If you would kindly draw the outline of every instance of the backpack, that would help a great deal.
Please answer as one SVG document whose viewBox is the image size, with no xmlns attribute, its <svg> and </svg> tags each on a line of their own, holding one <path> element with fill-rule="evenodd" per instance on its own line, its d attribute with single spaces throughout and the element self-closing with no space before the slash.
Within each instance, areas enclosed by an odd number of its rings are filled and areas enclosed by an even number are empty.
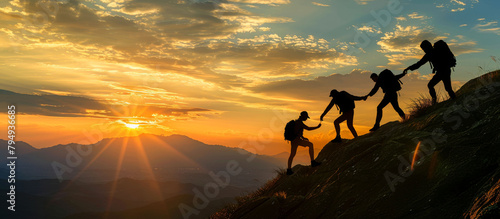
<svg viewBox="0 0 500 219">
<path fill-rule="evenodd" d="M 295 120 L 291 120 L 286 124 L 284 132 L 284 139 L 289 141 L 293 141 L 297 136 L 297 135 L 295 131 L 295 127 L 296 123 Z"/>
<path fill-rule="evenodd" d="M 441 40 L 435 42 L 433 47 L 434 49 L 434 63 L 430 64 L 432 69 L 432 64 L 444 68 L 452 68 L 456 66 L 456 59 L 454 55 L 445 41 Z"/>
<path fill-rule="evenodd" d="M 402 82 L 400 80 L 396 79 L 395 75 L 390 70 L 386 69 L 379 74 L 379 79 L 381 82 L 381 87 L 382 87 L 384 92 L 391 91 L 397 91 L 401 90 L 402 87 L 401 86 Z"/>
<path fill-rule="evenodd" d="M 347 92 L 343 91 L 341 91 L 337 95 L 333 97 L 335 103 L 340 114 L 343 112 L 351 110 L 355 108 L 354 100 L 353 100 L 349 98 Z"/>
</svg>

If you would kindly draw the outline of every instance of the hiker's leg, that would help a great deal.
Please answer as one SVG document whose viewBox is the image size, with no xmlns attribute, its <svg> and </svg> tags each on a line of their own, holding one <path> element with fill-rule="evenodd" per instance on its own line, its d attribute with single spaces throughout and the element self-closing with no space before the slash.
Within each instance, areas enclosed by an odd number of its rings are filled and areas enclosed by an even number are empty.
<svg viewBox="0 0 500 219">
<path fill-rule="evenodd" d="M 429 92 L 432 99 L 432 102 L 435 103 L 437 102 L 437 98 L 435 88 L 434 90 L 435 85 L 441 81 L 441 77 L 437 72 L 429 82 L 427 86 L 428 86 Z"/>
<path fill-rule="evenodd" d="M 381 118 L 382 120 L 383 109 L 390 101 L 388 96 L 386 92 L 382 100 L 377 107 L 377 113 L 375 126 L 379 126 L 380 124 Z"/>
<path fill-rule="evenodd" d="M 354 137 L 354 138 L 358 137 L 356 130 L 354 128 L 353 124 L 354 110 L 352 110 L 346 113 L 347 115 L 347 125 L 349 129 Z"/>
<path fill-rule="evenodd" d="M 296 154 L 296 153 L 298 146 L 298 141 L 301 139 L 299 138 L 294 139 L 296 140 L 291 141 L 291 149 L 290 156 L 288 160 L 288 169 L 291 169 L 292 162 L 294 157 Z"/>
<path fill-rule="evenodd" d="M 347 115 L 346 117 L 345 113 L 341 113 L 343 114 L 337 118 L 334 122 L 335 132 L 336 130 L 336 137 L 339 137 L 340 135 L 340 123 L 341 123 L 347 119 Z"/>
<path fill-rule="evenodd" d="M 391 93 L 391 103 L 393 107 L 395 110 L 404 121 L 405 118 L 405 114 L 401 108 L 400 107 L 398 103 L 398 97 L 396 92 L 395 91 L 392 95 Z"/>
<path fill-rule="evenodd" d="M 308 146 L 309 148 L 309 153 L 311 162 L 314 161 L 314 148 L 312 143 L 310 141 Z"/>
<path fill-rule="evenodd" d="M 314 149 L 313 145 L 310 141 L 301 139 L 299 140 L 298 141 L 298 145 L 306 147 L 309 147 L 309 153 L 311 161 L 315 160 L 314 159 Z"/>
<path fill-rule="evenodd" d="M 455 94 L 452 88 L 451 81 L 451 69 L 449 69 L 447 70 L 442 72 L 442 79 L 445 89 L 448 93 L 451 99 L 454 99 L 456 95 Z"/>
</svg>

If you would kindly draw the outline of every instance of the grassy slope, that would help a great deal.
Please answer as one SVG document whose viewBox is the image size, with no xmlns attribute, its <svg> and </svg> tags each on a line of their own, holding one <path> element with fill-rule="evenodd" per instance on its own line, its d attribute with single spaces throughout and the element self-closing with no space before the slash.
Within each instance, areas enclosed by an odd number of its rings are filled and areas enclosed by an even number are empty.
<svg viewBox="0 0 500 219">
<path fill-rule="evenodd" d="M 393 217 L 406 218 L 451 218 L 497 214 L 500 183 L 499 155 L 500 95 L 500 71 L 496 71 L 471 80 L 457 92 L 457 99 L 443 102 L 431 107 L 422 115 L 404 122 L 391 122 L 381 127 L 377 132 L 368 134 L 343 144 L 327 144 L 317 157 L 324 164 L 314 169 L 308 166 L 294 166 L 295 175 L 290 176 L 281 174 L 257 191 L 247 196 L 238 198 L 238 205 L 229 205 L 211 217 L 216 218 L 388 218 Z M 422 141 L 421 152 L 415 170 L 408 172 L 408 165 L 401 158 L 410 163 L 418 141 Z M 389 172 L 400 178 L 393 192 L 390 187 L 385 176 Z M 494 82 L 485 85 L 480 80 Z M 435 142 L 434 146 L 429 140 Z"/>
</svg>

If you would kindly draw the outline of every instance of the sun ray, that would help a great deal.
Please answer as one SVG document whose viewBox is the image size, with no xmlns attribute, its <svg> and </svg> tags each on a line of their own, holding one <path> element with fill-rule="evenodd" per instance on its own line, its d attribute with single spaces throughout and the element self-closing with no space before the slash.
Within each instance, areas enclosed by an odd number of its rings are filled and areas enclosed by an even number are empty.
<svg viewBox="0 0 500 219">
<path fill-rule="evenodd" d="M 167 143 L 159 138 L 158 136 L 152 135 L 151 136 L 152 138 L 161 145 L 168 147 L 170 148 L 175 155 L 180 157 L 189 162 L 194 166 L 195 166 L 199 167 L 204 168 L 204 167 L 190 158 L 179 152 L 178 150 L 171 146 Z M 202 169 L 205 170 L 207 169 Z"/>
<path fill-rule="evenodd" d="M 117 164 L 116 171 L 110 192 L 106 209 L 106 213 L 104 218 L 106 218 L 109 216 L 109 212 L 113 201 L 116 190 L 117 183 L 121 169 L 125 154 L 128 144 L 128 138 L 124 138 Z"/>
<path fill-rule="evenodd" d="M 103 146 L 103 147 L 99 152 L 98 154 L 93 157 L 91 161 L 89 161 L 85 167 L 79 171 L 77 175 L 70 179 L 67 185 L 66 185 L 56 193 L 57 194 L 52 197 L 57 197 L 57 196 L 65 191 L 69 188 L 70 188 L 73 183 L 93 164 L 101 155 L 116 139 L 117 138 L 112 138 L 107 144 Z M 51 199 L 49 203 L 52 203 L 54 200 L 55 199 Z M 92 146 L 94 150 L 95 145 L 96 144 L 92 145 Z M 121 130 L 120 133 L 122 132 Z"/>
<path fill-rule="evenodd" d="M 87 164 L 83 169 L 81 169 L 77 175 L 71 179 L 69 185 L 68 183 L 68 187 L 75 181 L 93 164 L 102 154 L 113 142 L 117 140 L 117 138 L 111 138 L 107 144 L 102 147 L 102 148 Z M 123 131 L 124 130 L 120 130 L 118 134 L 121 134 Z M 91 146 L 93 147 L 96 145 Z M 92 148 L 94 149 L 96 148 Z"/>
<path fill-rule="evenodd" d="M 163 193 L 158 184 L 158 182 L 152 168 L 148 158 L 145 151 L 144 146 L 142 143 L 141 139 L 138 137 L 134 137 L 135 145 L 134 145 L 138 150 L 142 161 L 146 168 L 146 169 L 151 176 L 153 180 L 153 185 L 152 185 L 155 190 L 157 190 L 157 195 L 158 193 L 162 201 L 164 198 Z"/>
</svg>

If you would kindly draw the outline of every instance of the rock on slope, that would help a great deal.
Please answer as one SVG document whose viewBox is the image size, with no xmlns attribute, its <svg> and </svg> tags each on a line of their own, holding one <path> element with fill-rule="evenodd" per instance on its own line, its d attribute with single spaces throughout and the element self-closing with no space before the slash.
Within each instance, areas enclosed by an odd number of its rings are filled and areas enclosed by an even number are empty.
<svg viewBox="0 0 500 219">
<path fill-rule="evenodd" d="M 282 173 L 255 192 L 247 196 L 238 198 L 238 204 L 230 205 L 216 213 L 212 218 L 392 218 L 470 218 L 499 218 L 500 182 L 500 138 L 499 134 L 500 114 L 500 71 L 495 71 L 472 80 L 459 89 L 456 100 L 449 100 L 429 107 L 423 115 L 404 122 L 391 122 L 381 127 L 377 132 L 368 134 L 343 144 L 327 144 L 317 157 L 324 164 L 315 168 L 308 166 L 294 166 L 295 175 L 287 176 Z M 415 159 L 414 168 L 410 166 Z M 419 141 L 421 146 L 416 150 Z"/>
</svg>

